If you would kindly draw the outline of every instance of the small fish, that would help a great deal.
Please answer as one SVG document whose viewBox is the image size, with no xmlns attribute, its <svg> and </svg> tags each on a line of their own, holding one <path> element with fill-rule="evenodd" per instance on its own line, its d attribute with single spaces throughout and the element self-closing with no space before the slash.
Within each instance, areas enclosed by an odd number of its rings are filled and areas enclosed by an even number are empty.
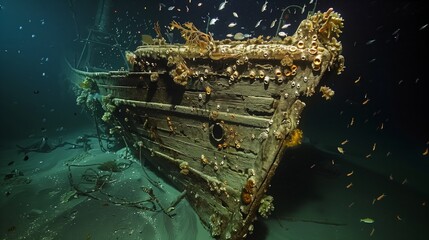
<svg viewBox="0 0 429 240">
<path fill-rule="evenodd" d="M 277 34 L 281 37 L 283 37 L 287 36 L 287 33 L 286 33 L 282 31 Z"/>
<path fill-rule="evenodd" d="M 359 75 L 358 80 L 357 78 L 354 82 L 355 84 L 359 82 L 361 78 Z"/>
<path fill-rule="evenodd" d="M 263 19 L 260 20 L 256 23 L 255 28 L 256 28 L 261 24 L 262 20 Z"/>
<path fill-rule="evenodd" d="M 244 34 L 244 36 L 243 34 L 244 38 L 249 38 L 253 35 L 249 34 Z"/>
<path fill-rule="evenodd" d="M 277 21 L 277 19 L 273 20 L 270 26 L 270 28 L 273 28 L 275 25 Z"/>
<path fill-rule="evenodd" d="M 309 4 L 312 4 L 313 2 L 313 0 L 310 0 Z"/>
<path fill-rule="evenodd" d="M 376 40 L 377 39 L 373 39 L 368 41 L 367 40 L 366 45 L 368 45 L 373 44 Z"/>
<path fill-rule="evenodd" d="M 399 28 L 393 32 L 392 35 L 397 35 L 397 33 L 401 30 Z"/>
<path fill-rule="evenodd" d="M 175 6 L 172 6 L 168 7 L 168 10 L 170 11 L 174 10 Z"/>
<path fill-rule="evenodd" d="M 346 176 L 349 177 L 353 175 L 354 171 L 352 171 L 348 173 L 347 172 Z"/>
<path fill-rule="evenodd" d="M 361 221 L 359 222 L 368 223 L 366 224 L 371 224 L 375 222 L 373 219 L 369 218 L 364 218 L 359 220 Z"/>
<path fill-rule="evenodd" d="M 211 19 L 209 25 L 215 25 L 215 23 L 220 19 L 216 17 L 216 18 Z"/>
<path fill-rule="evenodd" d="M 378 201 L 379 201 L 383 199 L 383 198 L 387 196 L 388 195 L 386 195 L 383 193 L 375 199 Z"/>
<path fill-rule="evenodd" d="M 198 7 L 202 6 L 202 3 L 201 2 L 197 4 Z"/>
<path fill-rule="evenodd" d="M 306 5 L 304 4 L 301 10 L 301 14 L 303 14 L 305 11 Z"/>
<path fill-rule="evenodd" d="M 342 147 L 337 147 L 338 152 L 342 154 L 344 154 L 344 151 Z"/>
<path fill-rule="evenodd" d="M 233 34 L 228 34 L 225 36 L 230 38 L 234 36 Z"/>
<path fill-rule="evenodd" d="M 352 187 L 353 185 L 353 183 L 351 183 L 347 185 L 346 188 L 348 189 Z"/>
<path fill-rule="evenodd" d="M 341 141 L 341 145 L 346 145 L 344 144 L 348 143 L 348 139 L 344 140 L 342 143 Z"/>
<path fill-rule="evenodd" d="M 377 143 L 374 143 L 372 149 L 373 152 L 374 150 L 375 152 L 376 148 Z"/>
<path fill-rule="evenodd" d="M 421 154 L 424 156 L 428 155 L 429 151 L 429 150 L 427 147 L 424 152 Z"/>
<path fill-rule="evenodd" d="M 226 0 L 220 4 L 218 10 L 223 10 L 225 7 L 226 3 L 228 3 L 227 0 Z"/>
<path fill-rule="evenodd" d="M 262 7 L 261 9 L 261 13 L 262 12 L 266 11 L 267 7 L 268 1 L 265 1 L 265 2 Z"/>
<path fill-rule="evenodd" d="M 288 24 L 284 24 L 281 28 L 281 29 L 285 29 L 289 27 L 291 25 L 289 22 Z"/>
<path fill-rule="evenodd" d="M 429 24 L 427 24 L 426 24 L 422 26 L 418 29 L 421 30 L 425 29 L 428 25 Z"/>
<path fill-rule="evenodd" d="M 238 24 L 234 22 L 231 23 L 227 26 L 231 28 L 236 26 Z"/>
<path fill-rule="evenodd" d="M 237 13 L 235 12 L 233 12 L 233 16 L 237 18 L 239 17 Z"/>
</svg>

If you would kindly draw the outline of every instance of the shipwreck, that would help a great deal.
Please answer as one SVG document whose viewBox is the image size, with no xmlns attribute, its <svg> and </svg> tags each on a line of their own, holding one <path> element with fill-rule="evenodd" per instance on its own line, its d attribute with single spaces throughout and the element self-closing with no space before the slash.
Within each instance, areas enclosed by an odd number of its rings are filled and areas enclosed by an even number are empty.
<svg viewBox="0 0 429 240">
<path fill-rule="evenodd" d="M 155 26 L 157 35 L 152 44 L 143 44 L 135 50 L 123 53 L 129 64 L 129 70 L 92 72 L 72 69 L 72 80 L 80 86 L 77 92 L 77 103 L 94 110 L 94 104 L 102 105 L 102 112 L 99 116 L 110 128 L 110 134 L 118 134 L 124 138 L 136 155 L 145 158 L 178 188 L 184 192 L 185 196 L 213 237 L 220 239 L 243 239 L 254 229 L 252 224 L 258 216 L 267 217 L 273 209 L 273 198 L 267 194 L 270 182 L 286 150 L 300 143 L 303 133 L 298 129 L 301 113 L 305 106 L 303 98 L 318 94 L 329 100 L 335 92 L 328 87 L 319 85 L 322 77 L 328 71 L 340 74 L 344 68 L 341 43 L 337 40 L 343 27 L 343 19 L 339 14 L 330 9 L 325 12 L 313 13 L 303 20 L 294 34 L 283 38 L 272 38 L 260 37 L 243 40 L 214 40 L 212 36 L 199 30 L 191 23 L 181 24 L 173 21 L 169 27 L 180 32 L 185 44 L 170 44 L 163 38 L 159 26 Z"/>
</svg>

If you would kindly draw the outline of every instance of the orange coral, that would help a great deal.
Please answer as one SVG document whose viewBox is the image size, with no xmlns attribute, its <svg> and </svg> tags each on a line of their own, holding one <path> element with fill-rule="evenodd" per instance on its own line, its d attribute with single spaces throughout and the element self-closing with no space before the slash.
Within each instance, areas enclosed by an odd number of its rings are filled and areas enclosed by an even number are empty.
<svg viewBox="0 0 429 240">
<path fill-rule="evenodd" d="M 294 147 L 301 144 L 303 136 L 303 132 L 299 129 L 294 129 L 294 130 L 290 132 L 288 136 L 285 140 L 284 143 L 286 147 Z"/>
<path fill-rule="evenodd" d="M 181 31 L 182 37 L 186 40 L 186 44 L 192 46 L 196 46 L 200 48 L 202 50 L 212 50 L 210 49 L 213 45 L 213 39 L 211 35 L 202 32 L 196 28 L 193 24 L 194 23 L 188 22 L 184 23 L 183 26 L 175 21 L 172 21 L 170 25 L 172 29 L 176 28 Z"/>
<path fill-rule="evenodd" d="M 243 203 L 247 205 L 251 203 L 253 199 L 253 198 L 252 194 L 248 193 L 244 191 L 243 191 L 241 196 L 242 200 Z"/>
</svg>

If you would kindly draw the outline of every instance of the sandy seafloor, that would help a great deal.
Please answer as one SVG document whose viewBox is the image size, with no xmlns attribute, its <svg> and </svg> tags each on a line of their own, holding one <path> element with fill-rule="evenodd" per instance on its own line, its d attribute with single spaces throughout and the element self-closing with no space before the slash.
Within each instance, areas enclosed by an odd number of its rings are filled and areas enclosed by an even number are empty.
<svg viewBox="0 0 429 240">
<path fill-rule="evenodd" d="M 300 146 L 289 151 L 278 169 L 269 192 L 275 198 L 275 210 L 269 219 L 260 219 L 255 224 L 255 231 L 248 239 L 301 239 L 305 240 L 322 239 L 428 239 L 429 231 L 428 191 L 424 186 L 428 181 L 428 174 L 418 173 L 418 168 L 414 169 L 400 165 L 402 156 L 393 153 L 381 163 L 404 175 L 388 177 L 377 169 L 376 153 L 371 160 L 352 154 L 360 149 L 346 149 L 351 153 L 342 155 L 335 151 L 335 145 L 326 144 L 335 140 L 324 137 L 324 144 L 317 143 L 317 134 L 313 134 L 316 140 L 307 140 Z M 18 152 L 15 144 L 28 145 L 38 140 L 30 138 L 2 145 L 0 151 L 1 159 L 6 160 L 1 162 L 1 171 L 3 175 L 15 169 L 22 171 L 23 176 L 7 180 L 1 179 L 0 216 L 0 239 L 194 239 L 212 239 L 209 233 L 200 223 L 196 214 L 186 201 L 181 201 L 173 211 L 175 215 L 172 219 L 162 212 L 145 211 L 130 207 L 112 204 L 107 201 L 91 199 L 85 196 L 77 196 L 62 202 L 62 195 L 72 190 L 69 181 L 67 164 L 82 165 L 94 164 L 114 160 L 124 163 L 132 162 L 130 168 L 112 175 L 113 182 L 103 187 L 103 192 L 132 201 L 147 199 L 148 195 L 141 190 L 141 186 L 152 187 L 161 204 L 166 208 L 180 193 L 147 167 L 146 176 L 138 159 L 124 159 L 124 150 L 114 153 L 105 153 L 101 151 L 96 139 L 91 140 L 92 149 L 85 153 L 82 149 L 74 149 L 67 146 L 58 148 L 49 153 L 29 153 L 27 162 L 23 160 L 24 155 Z M 80 136 L 94 133 L 91 127 L 61 135 L 63 141 L 73 142 Z M 84 168 L 72 168 L 73 179 L 77 182 Z M 360 218 L 371 218 L 376 221 L 371 224 L 360 222 Z M 381 193 L 387 195 L 380 200 L 373 202 Z M 147 176 L 153 181 L 160 182 L 158 186 L 152 185 Z M 97 194 L 99 198 L 106 199 L 106 195 Z M 361 161 L 373 162 L 365 165 Z M 11 161 L 15 161 L 10 166 L 6 165 Z"/>
</svg>

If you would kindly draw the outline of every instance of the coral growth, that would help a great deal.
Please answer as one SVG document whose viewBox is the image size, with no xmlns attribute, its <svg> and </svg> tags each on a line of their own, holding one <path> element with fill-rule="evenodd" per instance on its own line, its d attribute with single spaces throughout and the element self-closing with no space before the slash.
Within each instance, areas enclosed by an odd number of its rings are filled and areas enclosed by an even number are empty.
<svg viewBox="0 0 429 240">
<path fill-rule="evenodd" d="M 79 87 L 83 89 L 84 90 L 91 90 L 95 85 L 95 84 L 94 80 L 88 77 L 86 77 L 83 81 L 79 83 Z"/>
<path fill-rule="evenodd" d="M 188 81 L 188 80 L 193 74 L 194 73 L 192 69 L 188 68 L 186 64 L 186 62 L 182 56 L 178 55 L 172 55 L 168 57 L 167 67 L 168 66 L 175 66 L 173 65 L 177 66 L 169 72 L 170 76 L 172 77 L 174 82 L 178 84 L 183 86 L 187 85 Z"/>
<path fill-rule="evenodd" d="M 128 63 L 131 67 L 135 65 L 134 64 L 138 63 L 137 62 L 136 58 L 138 57 L 132 52 L 128 51 L 126 51 L 125 54 L 126 59 Z"/>
<path fill-rule="evenodd" d="M 294 147 L 301 144 L 303 136 L 303 132 L 299 129 L 294 129 L 294 130 L 290 132 L 287 138 L 285 139 L 284 144 L 287 147 Z"/>
<path fill-rule="evenodd" d="M 329 100 L 334 96 L 335 92 L 330 88 L 326 86 L 321 86 L 320 88 L 320 92 L 322 92 L 322 97 L 326 99 L 327 100 Z"/>
<path fill-rule="evenodd" d="M 316 28 L 317 30 L 318 28 L 319 35 L 321 35 L 326 39 L 331 40 L 331 38 L 335 37 L 339 37 L 339 36 L 342 32 L 342 30 L 340 30 L 344 27 L 343 18 L 338 13 L 334 12 L 332 8 L 330 8 L 325 12 L 323 13 L 319 12 L 311 16 L 310 19 L 313 23 Z"/>
<path fill-rule="evenodd" d="M 266 195 L 266 197 L 265 195 L 261 201 L 258 211 L 261 216 L 265 218 L 267 218 L 274 210 L 273 200 L 274 200 L 272 196 Z"/>
<path fill-rule="evenodd" d="M 172 30 L 176 28 L 180 31 L 182 36 L 186 41 L 186 45 L 197 47 L 201 50 L 205 50 L 210 51 L 214 47 L 213 40 L 212 36 L 208 34 L 202 32 L 197 29 L 193 24 L 194 23 L 188 22 L 184 23 L 183 26 L 175 21 L 172 21 L 170 25 Z"/>
</svg>

